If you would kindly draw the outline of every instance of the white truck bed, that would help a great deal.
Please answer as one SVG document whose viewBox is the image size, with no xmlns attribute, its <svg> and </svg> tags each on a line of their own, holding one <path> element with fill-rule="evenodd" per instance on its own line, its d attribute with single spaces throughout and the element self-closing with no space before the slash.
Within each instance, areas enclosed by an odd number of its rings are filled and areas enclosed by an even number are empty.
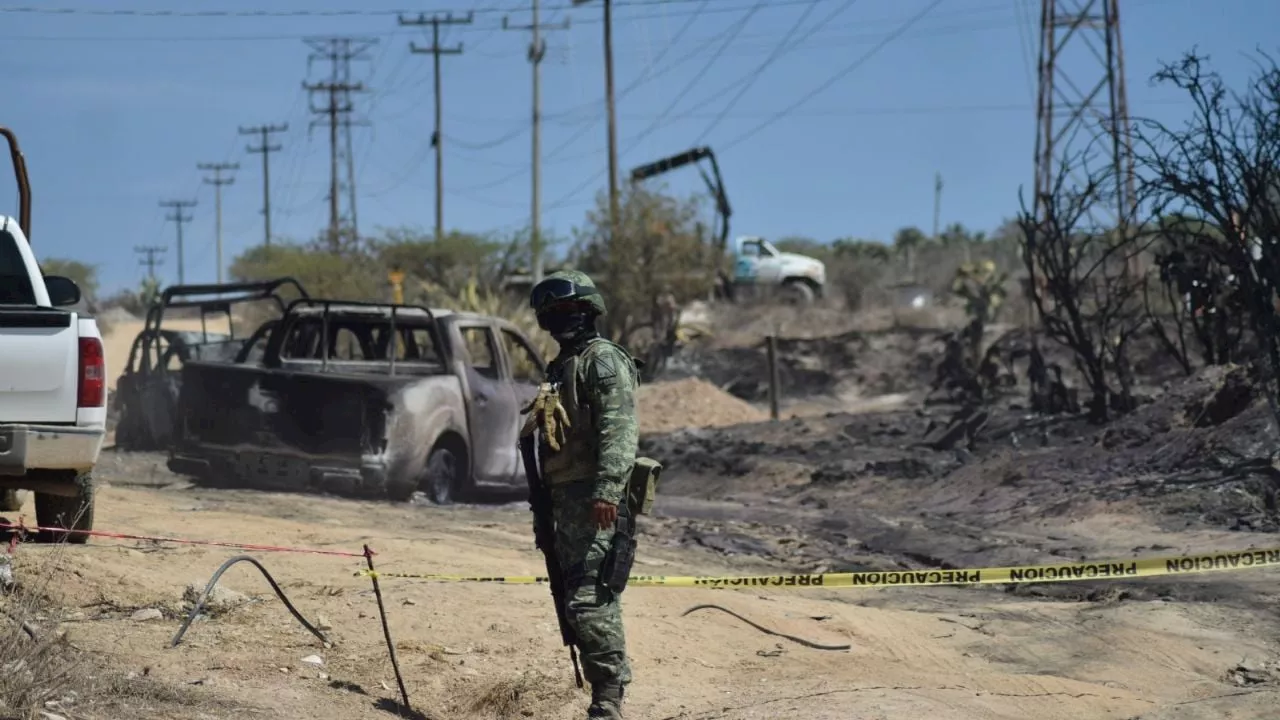
<svg viewBox="0 0 1280 720">
<path fill-rule="evenodd" d="M 95 466 L 105 435 L 106 406 L 105 367 L 100 334 L 95 321 L 76 312 L 53 307 L 43 277 L 25 237 L 15 220 L 0 215 L 0 477 L 26 476 L 31 471 L 74 471 L 82 474 Z M 101 386 L 101 392 L 84 386 Z"/>
</svg>

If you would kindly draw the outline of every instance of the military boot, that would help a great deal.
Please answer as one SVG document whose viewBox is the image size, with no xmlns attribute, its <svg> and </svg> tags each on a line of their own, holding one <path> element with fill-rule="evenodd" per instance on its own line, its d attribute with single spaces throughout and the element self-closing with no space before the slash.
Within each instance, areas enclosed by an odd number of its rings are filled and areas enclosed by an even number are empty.
<svg viewBox="0 0 1280 720">
<path fill-rule="evenodd" d="M 623 701 L 624 689 L 620 684 L 592 685 L 592 702 L 588 709 L 588 718 L 592 719 L 615 720 L 622 720 L 621 706 Z"/>
</svg>

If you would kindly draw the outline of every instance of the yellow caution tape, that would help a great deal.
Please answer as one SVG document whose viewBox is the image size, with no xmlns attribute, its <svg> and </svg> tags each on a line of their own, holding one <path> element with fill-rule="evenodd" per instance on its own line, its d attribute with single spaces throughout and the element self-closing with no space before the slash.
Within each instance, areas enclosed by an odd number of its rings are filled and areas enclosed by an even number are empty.
<svg viewBox="0 0 1280 720">
<path fill-rule="evenodd" d="M 1276 548 L 1139 559 L 974 569 L 937 569 L 753 576 L 672 576 L 632 575 L 628 586 L 736 588 L 880 587 L 1059 582 L 1093 580 L 1120 580 L 1129 578 L 1186 575 L 1220 571 L 1245 570 L 1280 565 L 1280 548 Z M 401 573 L 378 571 L 378 577 L 453 582 L 515 584 L 534 584 L 548 582 L 545 576 L 518 575 L 489 577 Z M 369 571 L 363 570 L 358 575 L 369 576 Z"/>
</svg>

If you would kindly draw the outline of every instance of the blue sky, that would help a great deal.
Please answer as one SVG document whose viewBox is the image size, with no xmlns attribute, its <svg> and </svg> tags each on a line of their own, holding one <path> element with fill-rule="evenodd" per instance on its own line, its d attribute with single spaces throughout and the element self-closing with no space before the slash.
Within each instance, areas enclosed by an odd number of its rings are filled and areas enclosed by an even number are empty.
<svg viewBox="0 0 1280 720">
<path fill-rule="evenodd" d="M 231 161 L 242 164 L 223 196 L 225 262 L 262 239 L 260 156 L 247 154 L 238 126 L 288 122 L 283 151 L 272 156 L 273 231 L 276 236 L 309 239 L 327 223 L 328 145 L 325 127 L 311 131 L 303 79 L 323 80 L 324 63 L 307 68 L 307 35 L 361 35 L 380 40 L 352 73 L 372 90 L 356 99 L 370 126 L 354 129 L 360 228 L 434 225 L 431 60 L 409 52 L 409 43 L 429 44 L 426 32 L 398 25 L 394 11 L 474 13 L 474 23 L 445 30 L 444 44 L 464 43 L 464 54 L 443 61 L 446 226 L 473 231 L 512 231 L 528 224 L 530 196 L 530 78 L 526 32 L 501 30 L 503 16 L 526 25 L 530 0 L 410 3 L 406 0 L 98 0 L 24 0 L 24 8 L 75 12 L 29 12 L 0 0 L 0 121 L 19 132 L 34 178 L 34 243 L 39 257 L 70 257 L 96 264 L 105 290 L 134 285 L 143 275 L 134 246 L 169 245 L 162 272 L 166 282 L 176 280 L 175 226 L 165 221 L 160 199 L 198 199 L 186 236 L 186 280 L 214 280 L 214 197 L 196 163 Z M 934 174 L 943 175 L 942 220 L 988 230 L 1016 211 L 1018 189 L 1032 178 L 1037 0 L 946 0 L 896 38 L 891 36 L 933 0 L 615 0 L 615 55 L 621 170 L 703 143 L 716 149 L 734 209 L 734 234 L 888 238 L 901 225 L 931 225 Z M 571 20 L 572 28 L 548 33 L 543 74 L 543 228 L 568 235 L 606 184 L 600 4 L 569 9 L 567 0 L 544 0 L 543 21 Z M 1247 77 L 1254 48 L 1271 49 L 1280 11 L 1275 0 L 1121 0 L 1131 114 L 1175 122 L 1187 109 L 1177 93 L 1147 82 L 1157 65 L 1196 45 L 1232 81 Z M 148 16 L 139 12 L 165 9 L 300 12 L 292 16 Z M 869 52 L 867 60 L 775 122 L 759 127 Z M 702 181 L 691 168 L 666 178 L 674 191 L 698 191 Z M 1100 67 L 1075 55 L 1067 67 L 1082 85 L 1096 78 Z M 0 178 L 3 211 L 16 215 L 12 181 Z M 718 122 L 748 76 L 755 80 Z M 359 14 L 305 14 L 356 9 Z"/>
</svg>

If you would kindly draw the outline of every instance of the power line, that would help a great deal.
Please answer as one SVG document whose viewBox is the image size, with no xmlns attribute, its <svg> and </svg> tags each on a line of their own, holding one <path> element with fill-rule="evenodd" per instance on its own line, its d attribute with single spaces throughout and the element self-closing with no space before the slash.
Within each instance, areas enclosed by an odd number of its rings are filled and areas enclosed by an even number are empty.
<svg viewBox="0 0 1280 720">
<path fill-rule="evenodd" d="M 478 143 L 473 143 L 461 140 L 451 135 L 446 135 L 445 138 L 449 143 L 464 149 L 476 151 L 493 149 L 509 142 L 521 136 L 529 131 L 529 127 L 524 125 L 522 120 L 522 124 L 508 132 L 492 140 Z"/>
<path fill-rule="evenodd" d="M 645 71 L 619 92 L 616 99 L 620 101 L 636 90 L 645 82 L 656 75 L 649 71 L 655 65 L 663 60 L 666 56 L 680 41 L 706 7 L 710 0 L 702 0 L 701 4 L 654 59 L 652 63 L 648 64 Z M 594 126 L 594 121 L 583 125 L 573 134 L 546 154 L 545 159 L 553 158 L 575 144 Z M 506 183 L 522 175 L 524 171 L 520 169 L 496 180 L 465 188 L 460 192 L 473 192 L 486 190 Z M 667 68 L 669 70 L 702 53 L 704 49 L 698 46 L 693 52 L 687 54 Z M 593 102 L 575 108 L 579 110 L 590 108 L 594 109 L 598 107 L 598 103 Z"/>
<path fill-rule="evenodd" d="M 684 99 L 709 71 L 728 46 L 744 28 L 757 11 L 766 4 L 763 0 L 754 5 L 738 22 L 727 30 L 717 50 L 706 64 L 688 81 L 675 98 L 650 125 L 628 142 L 634 143 L 646 137 L 660 127 L 667 115 Z M 573 197 L 596 181 L 600 175 L 595 174 L 551 205 L 551 207 L 559 207 L 569 198 Z"/>
<path fill-rule="evenodd" d="M 135 43 L 142 42 L 264 42 L 305 40 L 313 36 L 307 34 L 293 33 L 222 35 L 177 35 L 166 33 L 147 35 L 60 35 L 0 34 L 2 40 L 97 42 L 103 41 Z M 700 13 L 665 11 L 659 14 L 628 13 L 619 18 L 628 22 L 686 16 Z M 741 12 L 749 7 L 742 5 L 720 6 L 703 10 L 701 14 L 728 14 Z M 807 5 L 815 0 L 769 0 L 770 8 Z M 371 33 L 383 38 L 415 34 L 408 31 L 393 31 Z M 491 33 L 499 29 L 500 25 L 480 25 L 470 30 Z M 579 22 L 589 25 L 601 24 L 603 19 L 587 18 Z M 665 3 L 632 3 L 634 7 L 659 5 Z M 680 2 L 700 2 L 703 0 L 676 0 Z M 501 11 L 511 12 L 510 8 Z M 493 8 L 494 13 L 500 9 Z"/>
<path fill-rule="evenodd" d="M 771 114 L 765 121 L 727 144 L 719 147 L 722 152 L 727 149 L 736 145 L 769 126 L 806 102 L 827 89 L 855 70 L 881 50 L 890 42 L 904 33 L 925 17 L 944 0 L 933 0 L 924 10 L 909 18 L 895 30 L 886 36 L 869 51 L 861 56 L 851 64 L 843 68 L 822 84 L 780 112 Z M 595 174 L 553 203 L 550 207 L 560 207 L 568 203 L 582 191 L 598 180 L 599 175 Z M 629 142 L 634 143 L 646 136 L 658 127 L 662 114 L 646 130 Z M 755 72 L 741 78 L 739 82 L 747 81 Z M 708 104 L 709 99 L 698 105 Z M 816 27 L 809 32 L 815 32 Z"/>
<path fill-rule="evenodd" d="M 711 95 L 703 99 L 694 105 L 692 111 L 708 106 L 720 97 L 745 84 L 753 83 L 758 74 L 754 70 L 745 74 L 734 81 L 722 87 Z M 673 109 L 674 103 L 648 127 L 636 135 L 626 140 L 627 144 L 634 145 L 647 137 L 661 127 L 661 119 Z M 775 52 L 781 55 L 795 50 L 815 34 L 822 24 L 813 26 L 803 37 L 785 46 L 780 52 L 775 48 Z M 825 23 L 845 11 L 851 5 L 847 2 L 826 18 Z M 571 195 L 575 195 L 596 180 L 594 178 L 584 181 Z M 676 117 L 683 118 L 688 117 L 690 111 L 686 111 Z M 733 31 L 732 27 L 725 32 Z M 727 51 L 727 45 L 722 48 Z M 725 36 L 722 34 L 718 39 Z M 785 39 L 781 42 L 786 43 Z"/>
<path fill-rule="evenodd" d="M 641 132 L 626 142 L 633 145 L 647 137 L 661 127 L 663 122 L 679 102 L 691 91 L 693 87 L 709 70 L 711 65 L 721 54 L 754 13 L 764 3 L 758 3 L 738 24 L 728 30 L 720 47 L 712 59 L 677 96 L 673 102 Z M 595 174 L 589 177 L 555 202 L 551 207 L 560 207 L 598 180 L 599 175 Z M 713 101 L 716 96 L 724 94 L 729 88 L 751 80 L 755 73 L 750 73 L 724 88 L 715 95 L 698 103 L 695 107 L 702 107 Z M 803 38 L 779 52 L 784 53 L 799 45 Z M 808 35 L 812 35 L 817 30 L 816 26 L 809 31 Z"/>
<path fill-rule="evenodd" d="M 19 33 L 0 33 L 0 39 L 11 41 L 88 42 L 118 42 L 129 43 L 152 42 L 181 43 L 204 42 L 296 42 L 314 36 L 306 33 L 183 35 L 168 33 L 142 35 L 129 35 L 118 33 L 90 35 L 46 35 Z M 677 9 L 665 9 L 660 13 L 625 13 L 620 19 L 628 22 L 654 19 L 663 20 L 694 15 L 733 14 L 747 9 L 749 5 L 733 5 L 721 4 L 725 0 L 717 0 L 717 6 L 699 10 Z M 1000 13 L 1007 16 L 1008 4 L 1002 3 L 997 5 L 986 5 L 938 14 L 937 19 L 970 18 L 985 14 Z M 896 24 L 900 18 L 881 17 L 863 20 L 843 28 L 873 28 L 879 25 Z M 953 28 L 952 32 L 1019 27 L 1018 21 L 1006 21 L 967 28 Z M 502 28 L 499 23 L 475 25 L 461 30 L 465 32 L 483 32 L 485 40 Z M 769 0 L 770 9 L 808 5 L 815 0 Z M 1167 0 L 1126 0 L 1126 8 L 1168 4 Z M 379 37 L 410 36 L 414 31 L 392 31 L 371 33 Z M 481 8 L 495 12 L 515 12 L 522 8 Z M 602 22 L 598 17 L 580 19 L 579 24 L 594 24 Z M 638 8 L 669 3 L 641 3 L 622 6 Z M 680 5 L 702 2 L 706 0 L 678 0 Z M 840 42 L 846 38 L 834 37 L 833 41 Z M 398 14 L 391 11 L 382 11 L 388 14 Z M 817 0 L 822 3 L 835 0 Z"/>
<path fill-rule="evenodd" d="M 812 13 L 818 7 L 816 2 L 807 7 L 781 40 L 755 70 L 748 82 L 742 85 L 738 92 L 704 130 L 692 144 L 699 145 L 736 105 L 741 98 L 751 89 L 766 69 L 780 58 L 786 51 L 787 45 Z M 821 27 L 852 6 L 858 0 L 846 0 L 846 2 L 815 27 Z"/>
<path fill-rule="evenodd" d="M 319 10 L 163 10 L 132 8 L 114 8 L 110 9 L 74 7 L 50 8 L 27 6 L 0 6 L 0 13 L 47 15 L 73 15 L 162 18 L 285 18 L 308 17 L 379 17 L 398 16 L 416 13 L 418 9 L 341 9 Z M 686 4 L 702 0 L 613 0 L 615 5 L 646 7 Z M 489 6 L 468 10 L 473 14 L 503 14 L 528 10 L 529 6 L 512 8 Z M 576 7 L 571 4 L 558 4 L 542 7 L 548 11 L 568 10 Z M 789 4 L 787 0 L 772 0 L 778 4 Z"/>
<path fill-rule="evenodd" d="M 863 65 L 888 45 L 926 17 L 945 0 L 932 0 L 926 7 L 907 20 L 897 29 L 889 34 L 880 42 L 849 64 L 842 68 L 824 82 L 783 109 L 771 115 L 764 121 L 720 147 L 724 151 L 734 147 L 762 131 L 828 89 Z"/>
<path fill-rule="evenodd" d="M 880 51 L 890 42 L 904 33 L 925 17 L 944 0 L 934 0 L 924 10 L 909 18 L 901 25 L 851 64 L 843 68 L 821 85 L 779 113 L 771 113 L 764 122 L 719 149 L 723 151 L 741 142 L 772 124 L 848 75 Z M 551 207 L 561 207 L 598 180 L 598 174 L 592 176 L 556 201 Z M 660 115 L 644 132 L 628 141 L 632 143 L 637 142 L 656 130 L 664 116 Z M 743 82 L 750 82 L 755 75 L 753 71 L 725 89 Z M 725 88 L 718 93 L 701 102 L 697 107 L 705 106 L 717 96 L 724 94 Z M 797 47 L 803 38 L 781 52 L 786 52 Z M 811 35 L 817 30 L 816 26 L 807 33 Z"/>
</svg>

